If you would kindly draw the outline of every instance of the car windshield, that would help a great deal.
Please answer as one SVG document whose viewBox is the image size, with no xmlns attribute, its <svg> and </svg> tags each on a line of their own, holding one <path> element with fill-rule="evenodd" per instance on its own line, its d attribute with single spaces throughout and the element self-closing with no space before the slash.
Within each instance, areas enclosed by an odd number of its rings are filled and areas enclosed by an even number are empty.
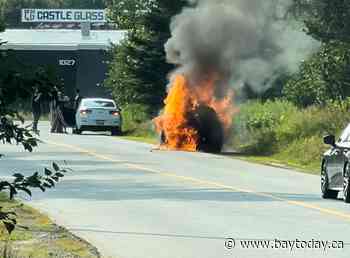
<svg viewBox="0 0 350 258">
<path fill-rule="evenodd" d="M 85 107 L 92 108 L 114 108 L 116 107 L 114 103 L 115 102 L 104 100 L 86 100 L 83 102 L 83 106 Z"/>
</svg>

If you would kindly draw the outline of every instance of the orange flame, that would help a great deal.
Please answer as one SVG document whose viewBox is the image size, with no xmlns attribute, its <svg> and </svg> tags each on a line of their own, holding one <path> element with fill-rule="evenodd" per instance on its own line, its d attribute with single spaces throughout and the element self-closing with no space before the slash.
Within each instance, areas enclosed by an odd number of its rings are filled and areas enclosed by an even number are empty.
<svg viewBox="0 0 350 258">
<path fill-rule="evenodd" d="M 237 111 L 233 106 L 233 91 L 229 90 L 225 98 L 221 99 L 216 99 L 215 94 L 216 87 L 215 80 L 215 76 L 196 86 L 191 86 L 185 76 L 178 74 L 174 78 L 167 97 L 165 101 L 165 108 L 163 114 L 154 120 L 157 130 L 164 138 L 164 143 L 161 145 L 166 149 L 172 150 L 193 151 L 197 151 L 200 137 L 196 129 L 189 126 L 189 114 L 195 110 L 200 105 L 205 105 L 212 108 L 217 114 L 221 122 L 226 133 L 228 133 L 232 125 L 233 114 Z"/>
</svg>

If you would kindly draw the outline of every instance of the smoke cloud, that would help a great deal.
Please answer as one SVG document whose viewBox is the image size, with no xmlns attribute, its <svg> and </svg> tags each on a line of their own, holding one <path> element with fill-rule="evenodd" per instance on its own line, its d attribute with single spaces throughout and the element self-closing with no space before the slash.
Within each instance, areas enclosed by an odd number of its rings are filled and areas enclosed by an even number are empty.
<svg viewBox="0 0 350 258">
<path fill-rule="evenodd" d="M 203 75 L 216 74 L 223 85 L 229 85 L 238 90 L 243 83 L 247 83 L 257 92 L 262 92 L 269 88 L 276 77 L 283 71 L 292 73 L 297 71 L 299 63 L 320 47 L 318 43 L 302 31 L 301 26 L 284 19 L 291 0 L 192 0 L 189 7 L 185 8 L 181 13 L 173 18 L 171 25 L 172 36 L 165 46 L 168 62 L 180 66 L 178 72 L 184 73 L 193 82 L 204 79 Z"/>
</svg>

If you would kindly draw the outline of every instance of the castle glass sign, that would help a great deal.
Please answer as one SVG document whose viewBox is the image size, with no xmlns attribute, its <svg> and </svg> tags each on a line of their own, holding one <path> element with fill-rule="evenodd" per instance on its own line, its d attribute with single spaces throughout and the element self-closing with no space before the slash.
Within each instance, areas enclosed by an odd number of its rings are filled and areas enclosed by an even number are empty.
<svg viewBox="0 0 350 258">
<path fill-rule="evenodd" d="M 93 23 L 106 23 L 107 21 L 106 14 L 106 10 L 96 9 L 22 9 L 22 22 L 29 23 L 27 22 L 34 23 L 39 23 L 56 22 L 63 23 L 61 22 L 82 23 L 86 22 Z"/>
</svg>

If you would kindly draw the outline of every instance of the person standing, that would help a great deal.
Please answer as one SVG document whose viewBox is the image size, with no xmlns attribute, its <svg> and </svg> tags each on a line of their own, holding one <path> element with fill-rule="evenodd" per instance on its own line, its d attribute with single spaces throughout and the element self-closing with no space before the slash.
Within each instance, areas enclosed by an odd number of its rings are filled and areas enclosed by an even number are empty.
<svg viewBox="0 0 350 258">
<path fill-rule="evenodd" d="M 80 91 L 78 88 L 76 91 L 76 94 L 74 98 L 74 110 L 77 111 L 79 106 L 82 99 L 82 97 L 80 93 Z"/>
<path fill-rule="evenodd" d="M 58 90 L 56 86 L 55 85 L 53 89 L 50 93 L 50 118 L 51 132 L 54 125 L 56 117 L 56 107 L 58 104 Z"/>
<path fill-rule="evenodd" d="M 55 104 L 53 114 L 53 118 L 51 130 L 51 133 L 66 133 L 66 128 L 68 127 L 63 115 L 63 111 L 64 107 L 65 99 L 62 93 L 63 92 L 58 91 L 57 94 L 57 101 Z"/>
<path fill-rule="evenodd" d="M 35 88 L 32 100 L 32 104 L 33 122 L 33 126 L 32 128 L 35 133 L 39 133 L 38 127 L 38 123 L 40 119 L 41 115 L 41 101 L 42 93 L 40 93 L 38 88 Z"/>
</svg>

